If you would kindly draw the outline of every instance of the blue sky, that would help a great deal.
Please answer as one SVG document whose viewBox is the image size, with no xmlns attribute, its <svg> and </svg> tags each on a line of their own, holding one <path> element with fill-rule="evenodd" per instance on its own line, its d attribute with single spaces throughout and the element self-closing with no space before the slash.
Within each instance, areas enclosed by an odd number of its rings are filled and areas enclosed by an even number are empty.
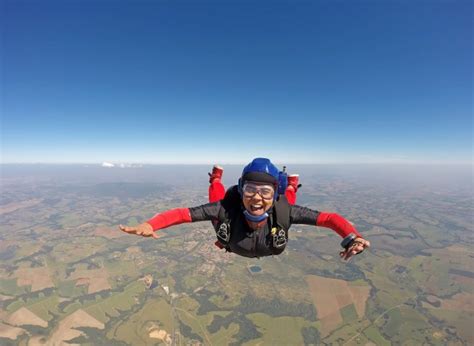
<svg viewBox="0 0 474 346">
<path fill-rule="evenodd" d="M 465 163 L 473 161 L 472 90 L 472 5 L 470 1 L 299 1 L 295 2 L 233 1 L 35 1 L 3 0 L 0 18 L 2 34 L 2 162 L 61 162 L 222 163 L 243 163 L 255 156 L 267 156 L 277 162 L 290 163 L 349 162 Z"/>
</svg>

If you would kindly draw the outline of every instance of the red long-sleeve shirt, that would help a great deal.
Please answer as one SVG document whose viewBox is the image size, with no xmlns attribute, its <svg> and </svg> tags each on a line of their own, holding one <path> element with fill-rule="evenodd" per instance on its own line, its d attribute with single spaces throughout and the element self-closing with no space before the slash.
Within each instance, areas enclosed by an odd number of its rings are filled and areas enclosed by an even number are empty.
<svg viewBox="0 0 474 346">
<path fill-rule="evenodd" d="M 345 219 L 341 216 L 335 213 L 320 212 L 296 205 L 292 205 L 290 212 L 290 220 L 291 224 L 306 224 L 330 228 L 344 238 L 353 232 L 357 237 L 362 237 L 358 231 Z M 221 203 L 217 202 L 190 209 L 188 208 L 180 208 L 169 210 L 158 214 L 146 222 L 156 230 L 169 227 L 177 224 L 208 220 L 214 220 L 218 218 L 218 211 Z"/>
</svg>

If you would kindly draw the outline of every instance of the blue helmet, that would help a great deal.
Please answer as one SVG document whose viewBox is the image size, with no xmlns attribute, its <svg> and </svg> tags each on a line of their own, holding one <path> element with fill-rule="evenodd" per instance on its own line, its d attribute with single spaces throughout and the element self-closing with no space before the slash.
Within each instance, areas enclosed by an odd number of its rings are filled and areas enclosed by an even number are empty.
<svg viewBox="0 0 474 346">
<path fill-rule="evenodd" d="M 247 181 L 252 181 L 266 183 L 271 184 L 275 186 L 275 200 L 280 194 L 284 194 L 287 186 L 287 174 L 279 170 L 269 159 L 265 158 L 255 158 L 254 160 L 244 167 L 241 177 L 239 180 L 238 187 L 240 193 L 242 194 L 242 188 L 246 180 Z"/>
</svg>

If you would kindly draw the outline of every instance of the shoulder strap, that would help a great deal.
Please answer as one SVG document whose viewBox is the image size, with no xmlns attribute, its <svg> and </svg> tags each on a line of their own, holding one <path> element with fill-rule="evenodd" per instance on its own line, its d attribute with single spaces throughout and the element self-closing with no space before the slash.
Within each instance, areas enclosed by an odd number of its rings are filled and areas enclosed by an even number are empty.
<svg viewBox="0 0 474 346">
<path fill-rule="evenodd" d="M 221 202 L 221 206 L 219 210 L 218 217 L 218 222 L 214 224 L 215 229 L 218 240 L 228 251 L 228 243 L 230 239 L 231 234 L 231 230 L 230 223 L 236 214 L 240 209 L 240 195 L 237 188 L 237 185 L 231 187 L 227 190 L 225 195 Z"/>
<path fill-rule="evenodd" d="M 218 217 L 220 223 L 221 222 L 230 221 L 236 211 L 240 210 L 240 195 L 238 191 L 237 185 L 234 185 L 227 190 L 224 197 L 221 201 L 221 206 Z"/>
<path fill-rule="evenodd" d="M 279 226 L 287 232 L 290 227 L 290 205 L 285 195 L 280 195 L 278 199 L 275 203 L 274 209 L 276 222 L 278 226 Z"/>
<path fill-rule="evenodd" d="M 290 226 L 290 205 L 287 200 L 285 196 L 281 195 L 275 203 L 273 211 L 272 220 L 272 227 L 270 235 L 271 246 L 273 255 L 278 255 L 282 253 L 286 247 L 288 239 L 288 230 Z"/>
</svg>

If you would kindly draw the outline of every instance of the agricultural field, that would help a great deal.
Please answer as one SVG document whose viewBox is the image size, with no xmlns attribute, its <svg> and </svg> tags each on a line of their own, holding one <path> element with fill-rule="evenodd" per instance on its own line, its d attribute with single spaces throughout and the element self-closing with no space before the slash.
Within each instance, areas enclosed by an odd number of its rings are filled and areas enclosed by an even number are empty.
<svg viewBox="0 0 474 346">
<path fill-rule="evenodd" d="M 337 212 L 346 217 L 372 242 L 372 248 L 346 263 L 338 259 L 340 237 L 329 229 L 295 224 L 291 229 L 288 247 L 282 255 L 257 259 L 243 258 L 216 248 L 213 230 L 207 223 L 185 224 L 159 231 L 159 240 L 126 235 L 118 230 L 118 224 L 137 224 L 163 210 L 206 203 L 206 184 L 190 175 L 181 180 L 171 174 L 168 167 L 147 167 L 143 172 L 109 177 L 99 168 L 92 172 L 79 169 L 85 180 L 74 169 L 57 180 L 24 175 L 3 177 L 4 195 L 0 201 L 0 345 L 48 345 L 56 343 L 138 345 L 317 345 L 422 345 L 473 345 L 474 289 L 472 219 L 474 212 L 468 189 L 462 186 L 428 185 L 398 184 L 363 178 L 354 173 L 323 174 L 304 166 L 300 172 L 304 185 L 299 194 L 298 203 L 312 208 Z M 174 183 L 163 183 L 163 175 Z"/>
</svg>

